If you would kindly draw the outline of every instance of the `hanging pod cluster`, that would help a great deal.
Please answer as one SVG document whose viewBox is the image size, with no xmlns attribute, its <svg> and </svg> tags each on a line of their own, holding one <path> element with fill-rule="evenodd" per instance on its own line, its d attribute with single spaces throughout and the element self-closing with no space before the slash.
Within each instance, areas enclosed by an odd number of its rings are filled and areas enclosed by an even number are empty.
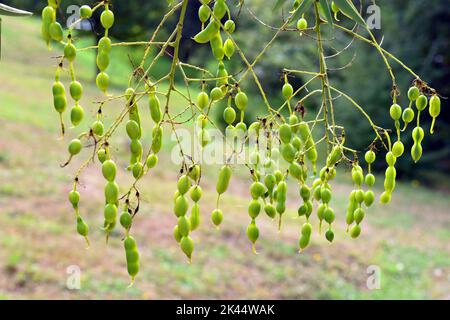
<svg viewBox="0 0 450 320">
<path fill-rule="evenodd" d="M 317 41 L 318 71 L 282 69 L 281 89 L 272 100 L 258 78 L 257 67 L 277 39 L 278 33 L 251 62 L 235 37 L 236 25 L 226 0 L 201 0 L 198 13 L 201 29 L 191 40 L 200 45 L 209 45 L 212 70 L 180 60 L 179 53 L 188 1 L 170 2 L 169 10 L 148 42 L 112 43 L 110 32 L 114 24 L 113 1 L 104 0 L 91 7 L 84 4 L 80 9 L 80 20 L 91 19 L 95 11 L 100 10 L 100 23 L 104 34 L 94 47 L 76 48 L 75 22 L 65 31 L 57 20 L 61 0 L 50 0 L 42 12 L 42 36 L 46 44 L 57 43 L 64 49 L 59 58 L 52 90 L 54 108 L 59 115 L 61 131 L 65 132 L 63 116 L 69 104 L 63 75 L 66 70 L 71 79 L 68 85 L 71 101 L 70 119 L 72 126 L 83 126 L 86 118 L 82 105 L 83 87 L 76 75 L 77 53 L 96 48 L 96 62 L 99 72 L 96 78 L 97 87 L 108 96 L 101 102 L 93 121 L 86 125 L 87 129 L 68 143 L 69 159 L 63 166 L 87 149 L 93 149 L 88 160 L 78 169 L 68 199 L 75 213 L 76 229 L 89 245 L 87 217 L 82 213 L 79 180 L 85 168 L 97 158 L 104 180 L 103 230 L 107 240 L 113 236 L 118 221 L 122 229 L 122 236 L 128 273 L 132 283 L 140 270 L 140 256 L 133 227 L 141 207 L 140 182 L 158 165 L 165 130 L 175 133 L 178 126 L 191 123 L 203 159 L 206 147 L 212 142 L 208 126 L 218 128 L 211 111 L 219 106 L 224 109 L 217 112 L 226 124 L 224 131 L 226 150 L 215 183 L 216 202 L 208 219 L 210 225 L 218 229 L 228 218 L 223 197 L 230 190 L 232 176 L 236 175 L 235 160 L 244 156 L 249 175 L 248 204 L 244 210 L 248 215 L 245 231 L 254 254 L 264 230 L 261 226 L 263 219 L 271 219 L 279 230 L 289 212 L 288 196 L 293 193 L 298 203 L 296 213 L 299 223 L 297 247 L 301 253 L 312 243 L 315 227 L 320 238 L 332 243 L 338 234 L 340 217 L 344 219 L 348 237 L 355 239 L 361 235 L 369 208 L 374 205 L 376 188 L 373 167 L 378 157 L 386 167 L 379 201 L 384 204 L 391 202 L 396 185 L 397 161 L 409 146 L 412 160 L 418 162 L 423 154 L 422 144 L 425 134 L 421 118 L 427 109 L 432 119 L 429 133 L 434 133 L 437 118 L 441 112 L 441 100 L 436 90 L 430 87 L 409 69 L 415 79 L 407 94 L 409 105 L 403 110 L 397 85 L 393 79 L 392 104 L 388 110 L 393 122 L 392 129 L 379 128 L 356 101 L 330 83 L 324 47 L 329 43 L 323 40 L 322 27 L 326 24 L 333 26 L 341 20 L 351 20 L 371 33 L 351 0 L 293 0 L 282 34 L 292 33 L 303 40 Z M 173 199 L 174 224 L 173 237 L 190 263 L 193 259 L 195 233 L 202 225 L 200 201 L 203 197 L 202 173 L 207 167 L 177 140 L 182 158 Z M 361 159 L 357 150 L 351 149 L 345 139 L 346 129 L 335 122 L 333 104 L 336 99 L 345 99 L 365 116 L 373 130 L 373 138 Z M 145 47 L 142 61 L 129 77 L 128 88 L 119 94 L 110 89 L 110 79 L 107 72 L 111 64 L 112 46 L 141 45 Z M 113 134 L 125 135 L 129 156 L 124 167 L 132 182 L 128 189 L 118 185 L 119 168 L 124 163 L 110 153 L 120 149 L 119 145 L 111 146 Z M 353 185 L 345 212 L 338 211 L 335 177 L 346 169 Z M 113 101 L 122 101 L 122 110 L 109 126 L 105 125 L 104 106 Z M 168 51 L 172 60 L 169 73 L 156 79 L 153 68 Z M 162 43 L 160 32 L 171 15 L 179 17 L 174 32 Z M 315 116 L 304 116 L 314 102 L 312 96 L 322 97 Z M 252 77 L 262 99 L 249 94 L 247 80 Z M 175 94 L 187 105 L 183 111 L 173 110 Z M 147 141 L 144 117 L 149 114 L 151 122 L 151 140 Z M 408 146 L 403 134 L 415 122 L 411 132 L 413 144 Z M 295 89 L 291 80 L 299 74 L 304 85 Z M 365 38 L 382 54 L 387 51 L 370 38 Z M 276 1 L 275 10 L 279 10 L 287 1 Z M 334 30 L 352 34 L 356 32 L 342 27 Z M 257 117 L 247 124 L 244 120 L 256 112 Z M 149 54 L 154 48 L 161 49 L 155 56 Z M 312 11 L 315 18 L 315 25 L 309 16 Z M 282 105 L 275 107 L 273 100 Z"/>
</svg>

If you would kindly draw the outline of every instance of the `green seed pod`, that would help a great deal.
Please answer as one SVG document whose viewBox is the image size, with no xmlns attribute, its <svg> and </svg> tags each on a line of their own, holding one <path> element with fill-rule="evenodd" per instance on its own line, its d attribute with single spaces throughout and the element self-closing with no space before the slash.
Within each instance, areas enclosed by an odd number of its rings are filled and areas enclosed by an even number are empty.
<svg viewBox="0 0 450 320">
<path fill-rule="evenodd" d="M 403 143 L 399 140 L 393 144 L 392 151 L 393 155 L 397 158 L 401 157 L 403 155 L 404 151 L 404 147 Z"/>
<path fill-rule="evenodd" d="M 204 147 L 210 143 L 211 141 L 211 137 L 208 131 L 203 129 L 199 133 L 199 139 L 201 143 L 201 146 Z"/>
<path fill-rule="evenodd" d="M 93 133 L 97 136 L 102 136 L 104 132 L 104 126 L 102 122 L 98 120 L 94 122 L 91 127 Z"/>
<path fill-rule="evenodd" d="M 196 182 L 199 180 L 201 173 L 201 169 L 199 165 L 198 164 L 194 164 L 196 165 L 190 167 L 188 170 L 188 174 L 189 178 Z"/>
<path fill-rule="evenodd" d="M 276 215 L 276 211 L 275 207 L 271 204 L 267 204 L 264 206 L 264 210 L 267 215 L 268 216 L 273 219 L 274 219 Z"/>
<path fill-rule="evenodd" d="M 188 200 L 182 195 L 180 195 L 176 198 L 174 208 L 174 212 L 177 217 L 183 216 L 187 213 L 189 206 Z"/>
<path fill-rule="evenodd" d="M 214 16 L 218 18 L 219 20 L 223 18 L 228 10 L 225 0 L 217 0 L 215 3 L 213 10 L 213 12 Z"/>
<path fill-rule="evenodd" d="M 250 190 L 250 192 L 252 196 L 253 199 L 258 199 L 259 197 L 263 197 L 266 192 L 266 188 L 265 185 L 260 182 L 255 182 L 251 185 Z"/>
<path fill-rule="evenodd" d="M 224 25 L 224 30 L 231 34 L 232 33 L 235 31 L 235 22 L 232 20 L 227 20 Z"/>
<path fill-rule="evenodd" d="M 268 190 L 271 191 L 273 190 L 277 182 L 274 174 L 268 174 L 264 179 L 264 183 Z"/>
<path fill-rule="evenodd" d="M 137 245 L 135 239 L 131 236 L 127 236 L 124 241 L 124 247 L 126 251 L 136 250 L 137 249 Z"/>
<path fill-rule="evenodd" d="M 149 97 L 149 107 L 151 115 L 152 120 L 156 123 L 158 123 L 160 122 L 162 118 L 162 114 L 160 106 L 160 102 L 158 98 L 155 94 L 150 94 Z"/>
<path fill-rule="evenodd" d="M 105 71 L 109 65 L 110 61 L 109 53 L 105 51 L 99 51 L 98 56 L 97 54 L 96 62 L 97 66 L 100 71 Z"/>
<path fill-rule="evenodd" d="M 116 204 L 118 200 L 119 194 L 119 186 L 114 182 L 110 181 L 106 184 L 104 192 L 105 194 L 105 199 L 106 203 L 112 204 Z"/>
<path fill-rule="evenodd" d="M 209 97 L 207 93 L 202 91 L 202 93 L 201 91 L 197 97 L 197 104 L 199 108 L 203 110 L 204 109 L 209 105 Z"/>
<path fill-rule="evenodd" d="M 197 123 L 198 127 L 202 128 L 203 129 L 207 126 L 208 120 L 206 116 L 204 115 L 199 115 L 197 119 Z"/>
<path fill-rule="evenodd" d="M 370 187 L 374 186 L 375 182 L 375 176 L 372 174 L 367 174 L 365 178 L 365 184 Z"/>
<path fill-rule="evenodd" d="M 77 219 L 77 232 L 82 236 L 87 237 L 89 232 L 89 228 L 88 226 L 81 217 L 78 216 Z"/>
<path fill-rule="evenodd" d="M 127 124 L 126 125 L 126 130 L 127 134 L 130 139 L 138 139 L 140 135 L 140 127 L 136 121 L 132 120 L 128 120 Z"/>
<path fill-rule="evenodd" d="M 83 88 L 80 82 L 76 81 L 72 81 L 70 85 L 70 94 L 72 98 L 76 101 L 78 101 L 81 99 L 83 92 Z"/>
<path fill-rule="evenodd" d="M 308 222 L 307 222 L 303 224 L 301 229 L 301 233 L 304 237 L 305 236 L 309 237 L 312 233 L 312 225 Z"/>
<path fill-rule="evenodd" d="M 201 5 L 198 12 L 199 20 L 203 23 L 205 23 L 209 18 L 211 14 L 211 10 L 210 10 L 209 6 L 202 4 L 204 5 Z"/>
<path fill-rule="evenodd" d="M 185 194 L 189 191 L 190 185 L 191 187 L 189 177 L 186 175 L 182 175 L 179 179 L 177 183 L 177 188 L 180 193 L 180 194 L 184 195 Z"/>
<path fill-rule="evenodd" d="M 294 114 L 292 114 L 289 118 L 289 123 L 291 127 L 291 129 L 293 133 L 297 133 L 299 130 L 299 121 L 298 117 Z M 294 139 L 297 138 L 299 137 L 294 137 Z"/>
<path fill-rule="evenodd" d="M 230 59 L 233 55 L 235 51 L 235 47 L 231 39 L 228 39 L 224 42 L 223 47 L 224 53 L 227 58 Z"/>
<path fill-rule="evenodd" d="M 350 236 L 354 239 L 358 238 L 361 232 L 361 227 L 358 225 L 356 225 L 352 227 L 350 231 Z"/>
<path fill-rule="evenodd" d="M 259 230 L 254 219 L 253 219 L 249 226 L 247 228 L 247 235 L 250 241 L 254 244 L 257 240 L 259 237 Z"/>
<path fill-rule="evenodd" d="M 212 100 L 213 101 L 217 101 L 223 98 L 223 94 L 224 95 L 222 91 L 219 87 L 216 87 L 211 90 L 210 96 Z"/>
<path fill-rule="evenodd" d="M 235 121 L 236 117 L 236 113 L 234 109 L 232 107 L 228 107 L 224 109 L 223 117 L 224 119 L 227 124 L 231 124 Z"/>
<path fill-rule="evenodd" d="M 375 152 L 371 150 L 370 150 L 366 152 L 365 157 L 365 161 L 369 164 L 373 164 L 371 163 L 375 162 L 376 158 Z"/>
<path fill-rule="evenodd" d="M 420 92 L 418 88 L 414 86 L 412 87 L 410 87 L 408 91 L 408 97 L 410 101 L 415 101 L 419 98 Z"/>
<path fill-rule="evenodd" d="M 364 202 L 366 206 L 366 207 L 370 207 L 374 202 L 375 198 L 375 196 L 372 190 L 365 191 Z"/>
<path fill-rule="evenodd" d="M 72 205 L 74 209 L 77 209 L 78 207 L 79 202 L 80 198 L 80 194 L 76 190 L 72 190 L 71 192 L 70 190 L 68 197 L 69 201 Z"/>
<path fill-rule="evenodd" d="M 307 29 L 308 25 L 307 20 L 305 18 L 301 18 L 297 21 L 297 25 L 296 25 L 298 30 L 303 30 Z"/>
<path fill-rule="evenodd" d="M 332 194 L 330 189 L 326 187 L 321 187 L 320 191 L 321 195 L 321 198 L 322 202 L 328 204 L 331 200 Z"/>
<path fill-rule="evenodd" d="M 292 132 L 290 127 L 288 124 L 284 124 L 280 126 L 279 131 L 279 136 L 282 143 L 287 144 L 291 141 L 292 137 Z"/>
<path fill-rule="evenodd" d="M 162 139 L 163 131 L 162 127 L 158 126 L 156 126 L 153 128 L 152 135 L 152 143 L 151 150 L 152 150 L 154 154 L 156 154 L 161 150 L 162 144 Z"/>
<path fill-rule="evenodd" d="M 420 159 L 423 153 L 423 150 L 421 145 L 419 144 L 414 144 L 411 150 L 411 154 L 412 158 L 415 162 L 418 162 Z"/>
<path fill-rule="evenodd" d="M 178 218 L 178 230 L 180 234 L 184 237 L 188 236 L 190 231 L 190 223 L 186 216 L 182 216 Z"/>
<path fill-rule="evenodd" d="M 307 214 L 308 208 L 306 204 L 304 204 L 300 206 L 298 210 L 298 214 L 299 216 L 303 216 Z"/>
<path fill-rule="evenodd" d="M 364 210 L 361 208 L 357 208 L 354 213 L 354 218 L 356 223 L 359 224 L 361 223 L 364 218 L 365 214 Z"/>
<path fill-rule="evenodd" d="M 49 25 L 52 21 L 53 23 L 54 12 L 55 12 L 53 7 L 49 6 L 46 6 L 43 10 L 41 15 L 43 23 Z"/>
<path fill-rule="evenodd" d="M 427 97 L 424 95 L 420 95 L 416 101 L 416 108 L 420 111 L 422 111 L 427 107 L 428 101 Z"/>
<path fill-rule="evenodd" d="M 298 180 L 301 180 L 303 177 L 303 170 L 299 163 L 294 162 L 290 164 L 289 168 L 289 172 L 291 175 L 293 177 Z"/>
<path fill-rule="evenodd" d="M 138 179 L 142 177 L 144 172 L 143 168 L 143 164 L 139 162 L 136 162 L 133 166 L 132 171 L 133 177 L 136 179 Z"/>
<path fill-rule="evenodd" d="M 200 224 L 200 208 L 198 203 L 194 203 L 193 208 L 192 206 L 191 213 L 189 218 L 190 226 L 190 230 L 193 231 L 197 229 Z"/>
<path fill-rule="evenodd" d="M 313 194 L 314 198 L 316 201 L 320 201 L 321 199 L 321 188 L 320 186 L 316 186 L 318 187 L 314 188 L 314 190 Z"/>
<path fill-rule="evenodd" d="M 76 56 L 76 50 L 75 46 L 71 43 L 69 42 L 64 48 L 64 56 L 69 62 L 73 62 L 75 60 Z"/>
<path fill-rule="evenodd" d="M 176 242 L 180 243 L 181 241 L 182 236 L 181 235 L 178 230 L 178 225 L 176 225 L 173 230 L 173 234 L 174 238 L 176 241 Z"/>
<path fill-rule="evenodd" d="M 285 83 L 282 88 L 282 95 L 285 100 L 290 100 L 292 96 L 294 91 L 292 85 L 289 83 Z"/>
<path fill-rule="evenodd" d="M 292 163 L 295 159 L 296 154 L 296 150 L 294 146 L 290 143 L 286 143 L 288 144 L 282 144 L 280 148 L 281 150 L 281 154 L 284 160 L 290 163 Z"/>
<path fill-rule="evenodd" d="M 127 237 L 124 242 L 125 252 L 126 250 L 127 270 L 128 272 L 133 282 L 135 277 L 138 274 L 139 270 L 139 254 L 137 248 L 136 242 L 135 241 L 131 236 L 127 236 Z"/>
<path fill-rule="evenodd" d="M 113 26 L 114 22 L 114 15 L 112 11 L 108 9 L 105 9 L 102 13 L 100 17 L 100 20 L 102 25 L 105 29 L 109 29 Z"/>
<path fill-rule="evenodd" d="M 81 141 L 78 139 L 73 139 L 70 143 L 68 147 L 68 150 L 71 156 L 77 155 L 77 154 L 81 152 L 82 146 Z"/>
<path fill-rule="evenodd" d="M 403 121 L 407 124 L 413 121 L 415 114 L 413 109 L 411 108 L 406 108 L 403 112 L 402 117 Z"/>
<path fill-rule="evenodd" d="M 437 117 L 439 116 L 441 109 L 441 103 L 440 99 L 437 95 L 433 95 L 430 100 L 429 115 L 433 118 L 432 123 L 430 129 L 430 133 L 433 134 L 435 122 Z"/>
<path fill-rule="evenodd" d="M 286 210 L 286 204 L 283 202 L 277 202 L 276 206 L 276 210 L 281 216 Z"/>
<path fill-rule="evenodd" d="M 111 49 L 111 42 L 110 38 L 106 37 L 103 37 L 99 40 L 98 45 L 98 51 L 101 52 L 105 52 L 109 53 Z"/>
<path fill-rule="evenodd" d="M 97 151 L 97 157 L 100 162 L 100 163 L 104 163 L 105 162 L 107 157 L 106 150 L 102 148 Z"/>
<path fill-rule="evenodd" d="M 365 200 L 364 199 L 365 194 L 363 190 L 362 189 L 358 189 L 357 191 L 356 189 L 355 197 L 355 201 L 360 204 L 361 203 Z"/>
<path fill-rule="evenodd" d="M 364 179 L 363 173 L 361 171 L 353 169 L 352 172 L 352 179 L 355 184 L 359 186 L 361 185 Z"/>
<path fill-rule="evenodd" d="M 311 190 L 308 186 L 304 185 L 302 185 L 300 189 L 300 195 L 303 200 L 306 201 L 311 198 Z"/>
<path fill-rule="evenodd" d="M 218 70 L 216 75 L 219 79 L 215 82 L 217 87 L 225 86 L 221 90 L 224 95 L 227 91 L 225 85 L 228 84 L 228 76 L 229 76 L 224 64 L 222 61 L 218 62 Z M 212 38 L 217 42 L 216 46 L 223 49 L 221 41 L 222 41 L 220 37 L 216 40 L 216 38 Z M 221 58 L 219 60 L 223 60 L 223 55 L 220 51 L 219 53 Z"/>
<path fill-rule="evenodd" d="M 386 191 L 382 193 L 380 197 L 380 201 L 382 204 L 386 204 L 390 203 L 391 199 L 391 193 Z"/>
<path fill-rule="evenodd" d="M 309 245 L 310 241 L 310 236 L 308 236 L 302 235 L 300 238 L 299 242 L 299 246 L 302 251 L 304 249 Z"/>
<path fill-rule="evenodd" d="M 130 151 L 132 154 L 136 159 L 140 159 L 143 152 L 143 150 L 142 143 L 137 139 L 132 139 L 130 143 Z"/>
<path fill-rule="evenodd" d="M 228 188 L 229 183 L 231 178 L 232 171 L 230 167 L 228 166 L 223 166 L 220 171 L 219 174 L 218 180 L 216 186 L 216 190 L 218 194 L 223 194 Z"/>
<path fill-rule="evenodd" d="M 202 188 L 200 186 L 196 185 L 195 185 L 191 187 L 190 191 L 190 195 L 191 199 L 195 202 L 197 202 L 201 199 L 202 195 Z"/>
<path fill-rule="evenodd" d="M 261 205 L 258 200 L 253 199 L 250 203 L 248 209 L 249 216 L 253 219 L 255 219 L 259 214 L 261 209 Z"/>
<path fill-rule="evenodd" d="M 319 206 L 317 210 L 317 215 L 319 220 L 322 221 L 324 219 L 324 215 L 325 211 L 327 208 L 328 207 L 324 204 L 323 204 L 319 205 Z"/>
<path fill-rule="evenodd" d="M 203 44 L 204 44 L 210 41 L 220 30 L 220 24 L 213 19 L 211 19 L 207 26 L 201 31 L 196 35 L 194 36 L 193 40 L 198 43 Z"/>
<path fill-rule="evenodd" d="M 391 151 L 386 154 L 386 161 L 389 166 L 394 166 L 396 162 L 397 159 L 396 158 L 393 153 L 393 151 L 392 153 Z"/>
<path fill-rule="evenodd" d="M 84 117 L 84 110 L 81 106 L 77 105 L 72 108 L 70 118 L 71 116 L 71 122 L 73 126 L 75 126 L 79 125 L 82 121 Z"/>
<path fill-rule="evenodd" d="M 397 104 L 393 104 L 390 108 L 390 115 L 393 120 L 399 120 L 401 118 L 402 114 L 402 108 Z"/>
<path fill-rule="evenodd" d="M 223 220 L 223 214 L 221 210 L 220 209 L 216 209 L 212 212 L 211 219 L 214 225 L 218 227 L 220 225 Z"/>
<path fill-rule="evenodd" d="M 63 30 L 61 25 L 57 22 L 52 22 L 49 26 L 49 34 L 52 39 L 58 42 L 61 42 L 63 39 Z"/>
<path fill-rule="evenodd" d="M 330 228 L 325 234 L 326 239 L 331 243 L 332 241 L 333 243 L 334 237 L 334 233 Z"/>
<path fill-rule="evenodd" d="M 225 52 L 221 42 L 222 40 L 220 36 L 220 33 L 217 33 L 219 34 L 212 38 L 211 41 L 211 46 L 214 57 L 219 61 L 222 61 L 225 55 Z M 220 45 L 212 45 L 216 42 L 219 43 L 220 41 Z"/>
<path fill-rule="evenodd" d="M 117 170 L 115 163 L 111 160 L 106 160 L 102 165 L 102 173 L 105 179 L 109 181 L 114 181 L 116 176 Z"/>
<path fill-rule="evenodd" d="M 116 221 L 117 216 L 118 212 L 117 207 L 115 204 L 111 204 L 109 203 L 105 205 L 104 212 L 104 217 L 106 222 L 108 223 L 112 223 Z"/>
<path fill-rule="evenodd" d="M 132 217 L 129 213 L 128 211 L 123 211 L 120 217 L 120 222 L 121 226 L 125 229 L 129 229 L 132 223 Z"/>
<path fill-rule="evenodd" d="M 153 168 L 157 165 L 158 161 L 158 159 L 157 155 L 153 154 L 151 154 L 147 159 L 146 164 L 148 168 L 149 169 Z"/>
<path fill-rule="evenodd" d="M 237 108 L 241 111 L 245 111 L 246 107 L 247 109 L 248 100 L 247 96 L 244 92 L 240 91 L 235 97 L 235 104 Z"/>
<path fill-rule="evenodd" d="M 424 131 L 421 127 L 417 127 L 413 129 L 412 135 L 414 142 L 419 143 L 423 141 L 424 137 Z"/>
<path fill-rule="evenodd" d="M 96 80 L 96 84 L 99 89 L 104 92 L 106 92 L 108 88 L 109 84 L 109 76 L 104 72 L 100 72 L 97 76 Z"/>
<path fill-rule="evenodd" d="M 92 14 L 92 10 L 90 6 L 86 5 L 83 5 L 80 9 L 80 17 L 83 19 L 87 19 L 91 18 Z"/>
<path fill-rule="evenodd" d="M 327 159 L 327 164 L 326 162 L 327 167 L 331 167 L 335 165 L 340 159 L 342 155 L 342 147 L 340 146 L 335 146 L 330 153 Z"/>
<path fill-rule="evenodd" d="M 276 180 L 277 183 L 280 183 L 284 178 L 284 177 L 280 170 L 276 170 L 274 173 Z"/>
<path fill-rule="evenodd" d="M 324 214 L 324 219 L 327 223 L 331 224 L 335 219 L 335 214 L 333 209 L 329 207 L 325 209 Z"/>
<path fill-rule="evenodd" d="M 347 211 L 346 217 L 346 221 L 347 225 L 351 225 L 354 221 L 354 212 L 356 209 L 356 203 L 351 203 Z"/>
</svg>

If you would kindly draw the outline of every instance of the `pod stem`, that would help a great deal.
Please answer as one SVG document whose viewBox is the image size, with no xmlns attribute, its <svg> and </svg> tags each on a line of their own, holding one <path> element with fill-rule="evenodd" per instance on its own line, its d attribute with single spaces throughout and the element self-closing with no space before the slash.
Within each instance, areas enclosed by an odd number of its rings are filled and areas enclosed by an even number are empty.
<svg viewBox="0 0 450 320">
<path fill-rule="evenodd" d="M 258 252 L 257 252 L 255 243 L 252 243 L 252 253 L 254 254 L 258 254 Z"/>
<path fill-rule="evenodd" d="M 430 134 L 433 134 L 434 132 L 434 128 L 436 119 L 435 116 L 432 120 L 432 123 L 430 129 Z"/>
<path fill-rule="evenodd" d="M 131 288 L 134 284 L 135 278 L 133 275 L 131 278 L 131 281 L 127 288 Z"/>
<path fill-rule="evenodd" d="M 278 232 L 281 232 L 282 220 L 282 216 L 280 213 L 279 217 L 278 226 Z"/>
<path fill-rule="evenodd" d="M 62 114 L 63 113 L 59 113 L 60 119 L 61 132 L 61 136 L 60 139 L 63 139 L 65 134 L 65 128 L 63 119 Z"/>
<path fill-rule="evenodd" d="M 86 249 L 87 251 L 90 247 L 90 241 L 88 237 L 89 236 L 86 236 L 84 237 L 87 245 Z"/>
</svg>

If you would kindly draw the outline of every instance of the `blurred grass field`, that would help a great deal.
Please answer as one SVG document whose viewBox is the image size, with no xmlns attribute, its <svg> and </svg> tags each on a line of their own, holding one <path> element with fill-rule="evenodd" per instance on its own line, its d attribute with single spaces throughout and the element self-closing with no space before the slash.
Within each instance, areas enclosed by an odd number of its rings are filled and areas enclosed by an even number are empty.
<svg viewBox="0 0 450 320">
<path fill-rule="evenodd" d="M 64 141 L 59 139 L 58 117 L 52 106 L 51 91 L 57 50 L 49 53 L 39 37 L 40 27 L 38 20 L 4 18 L 3 23 L 2 59 L 0 68 L 0 299 L 7 299 L 335 299 L 450 299 L 450 198 L 448 194 L 400 183 L 391 204 L 387 207 L 377 204 L 370 209 L 363 224 L 363 234 L 358 240 L 351 240 L 345 233 L 344 219 L 348 193 L 352 186 L 343 177 L 334 187 L 335 193 L 333 205 L 337 211 L 336 240 L 331 246 L 315 232 L 312 245 L 302 255 L 297 252 L 299 228 L 304 219 L 295 218 L 299 197 L 294 188 L 290 188 L 290 204 L 282 232 L 277 232 L 276 224 L 264 216 L 258 217 L 261 235 L 258 245 L 259 255 L 253 255 L 245 233 L 248 222 L 247 208 L 249 179 L 234 178 L 231 190 L 222 199 L 225 218 L 220 231 L 212 227 L 209 217 L 215 202 L 215 171 L 210 170 L 203 181 L 204 196 L 201 202 L 202 226 L 193 235 L 195 246 L 193 263 L 189 265 L 172 236 L 172 228 L 176 222 L 172 209 L 172 194 L 176 187 L 177 167 L 171 163 L 169 147 L 164 148 L 158 168 L 138 184 L 144 200 L 132 230 L 141 252 L 141 270 L 133 287 L 127 288 L 129 281 L 126 271 L 121 231 L 114 232 L 107 247 L 100 227 L 103 220 L 103 181 L 97 164 L 92 164 L 81 177 L 80 186 L 82 214 L 91 227 L 91 248 L 85 251 L 85 241 L 76 234 L 74 216 L 65 196 L 72 186 L 72 176 L 83 158 L 88 156 L 87 150 L 65 169 L 58 166 L 67 159 L 66 142 L 80 131 L 70 129 Z M 95 115 L 96 105 L 90 102 L 102 99 L 93 82 L 94 54 L 88 52 L 79 55 L 76 67 L 78 78 L 84 83 L 85 93 L 82 102 L 88 117 Z M 112 79 L 127 79 L 130 70 L 127 64 L 129 51 L 115 48 L 111 74 Z M 72 265 L 80 266 L 82 277 L 81 290 L 70 290 L 66 288 L 67 268 Z M 368 267 L 374 265 L 381 269 L 381 289 L 369 290 L 366 285 Z M 119 101 L 108 105 L 107 117 L 110 121 L 121 108 Z M 126 137 L 116 137 L 113 143 L 126 151 Z M 125 168 L 127 157 L 123 150 L 116 156 L 120 166 Z M 118 180 L 122 186 L 131 181 L 123 171 Z M 149 118 L 147 107 L 142 103 L 143 118 Z M 119 81 L 113 84 L 118 91 L 126 84 Z M 179 107 L 182 101 L 175 100 L 172 107 Z"/>
</svg>

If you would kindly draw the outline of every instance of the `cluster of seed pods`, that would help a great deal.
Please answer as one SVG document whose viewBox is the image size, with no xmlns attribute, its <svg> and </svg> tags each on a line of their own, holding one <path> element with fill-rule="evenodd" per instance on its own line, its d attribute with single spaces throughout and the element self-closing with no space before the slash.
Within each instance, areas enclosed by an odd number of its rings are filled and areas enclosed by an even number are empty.
<svg viewBox="0 0 450 320">
<path fill-rule="evenodd" d="M 428 105 L 432 119 L 431 134 L 440 111 L 440 99 L 436 92 L 417 79 L 408 91 L 409 107 L 402 110 L 395 97 L 389 113 L 394 122 L 396 141 L 392 144 L 389 132 L 383 129 L 364 156 L 367 167 L 366 173 L 359 162 L 357 152 L 345 146 L 345 134 L 326 141 L 326 155 L 323 160 L 324 165 L 319 171 L 315 168 L 319 162 L 318 146 L 323 140 L 312 135 L 318 121 L 305 121 L 304 116 L 303 98 L 294 104 L 298 94 L 288 80 L 288 73 L 284 74 L 281 96 L 289 112 L 287 116 L 269 111 L 269 115 L 259 118 L 247 128 L 244 118 L 250 100 L 239 83 L 226 69 L 226 59 L 231 59 L 238 48 L 231 35 L 237 29 L 225 0 L 200 0 L 201 4 L 198 14 L 203 29 L 192 39 L 197 43 L 210 45 L 212 54 L 217 61 L 217 70 L 213 79 L 202 79 L 201 91 L 191 103 L 197 110 L 198 143 L 203 150 L 212 140 L 208 128 L 211 107 L 226 99 L 226 106 L 221 114 L 227 125 L 225 132 L 227 137 L 240 137 L 245 146 L 252 149 L 247 165 L 249 169 L 251 182 L 249 189 L 250 200 L 247 209 L 250 220 L 246 230 L 252 249 L 256 254 L 256 244 L 260 236 L 261 211 L 277 223 L 279 231 L 287 208 L 288 185 L 295 184 L 301 201 L 297 213 L 301 221 L 298 244 L 299 251 L 304 250 L 311 243 L 313 232 L 313 219 L 317 215 L 318 231 L 329 243 L 335 240 L 336 217 L 340 214 L 333 209 L 333 182 L 339 166 L 351 165 L 351 178 L 355 188 L 350 193 L 345 219 L 349 236 L 354 239 L 360 236 L 367 209 L 375 202 L 373 165 L 379 153 L 377 142 L 385 147 L 386 168 L 383 192 L 380 196 L 380 203 L 389 203 L 396 185 L 396 160 L 403 155 L 405 148 L 400 136 L 416 118 L 417 123 L 412 132 L 411 158 L 416 162 L 421 158 L 424 132 L 420 125 L 420 117 Z M 68 148 L 70 157 L 66 164 L 83 150 L 82 139 L 91 139 L 106 183 L 104 189 L 104 220 L 102 228 L 107 239 L 119 221 L 125 232 L 123 239 L 128 272 L 133 282 L 139 271 L 140 257 L 136 241 L 130 233 L 135 216 L 139 209 L 139 191 L 132 199 L 131 189 L 121 197 L 117 178 L 117 165 L 111 157 L 111 149 L 109 145 L 110 129 L 104 130 L 102 103 L 97 113 L 95 121 L 89 125 L 89 130 L 70 141 Z M 127 169 L 136 182 L 158 165 L 158 155 L 163 145 L 163 125 L 166 114 L 170 120 L 168 101 L 163 111 L 159 97 L 168 95 L 157 91 L 157 82 L 153 83 L 145 75 L 144 92 L 130 86 L 123 94 L 125 102 L 125 130 L 128 138 L 130 158 Z M 76 77 L 75 66 L 77 50 L 70 26 L 65 42 L 64 31 L 55 18 L 61 0 L 49 0 L 42 13 L 42 36 L 49 47 L 52 40 L 63 45 L 64 53 L 58 65 L 52 90 L 54 107 L 60 116 L 62 133 L 64 134 L 63 114 L 67 107 L 66 91 L 60 77 L 65 61 L 69 64 L 70 78 L 70 95 L 74 102 L 70 117 L 73 126 L 79 126 L 84 120 L 84 111 L 80 104 L 84 89 Z M 188 259 L 192 260 L 194 249 L 193 232 L 199 228 L 201 220 L 200 202 L 203 193 L 200 184 L 203 167 L 194 161 L 189 167 L 183 162 L 174 196 L 173 210 L 177 220 L 173 230 L 173 236 Z M 105 34 L 99 41 L 96 61 L 99 72 L 96 79 L 97 87 L 106 94 L 110 82 L 106 71 L 110 63 L 110 55 L 113 45 L 108 33 L 115 23 L 109 1 L 101 1 L 95 7 L 81 6 L 79 19 L 90 19 L 95 9 L 104 8 L 99 18 Z M 224 213 L 221 208 L 221 199 L 229 188 L 234 169 L 229 157 L 219 171 L 216 185 L 217 201 L 210 217 L 212 224 L 217 228 L 224 222 Z M 142 123 L 138 102 L 146 96 L 148 100 L 150 116 L 153 123 L 151 145 L 145 154 Z M 79 211 L 78 174 L 68 198 L 75 212 L 77 232 L 88 241 L 89 228 Z M 308 32 L 308 23 L 303 12 L 295 27 L 301 32 Z M 337 21 L 338 12 L 348 16 L 348 8 L 338 7 L 333 1 L 331 7 Z M 294 0 L 294 9 L 312 1 Z M 264 135 L 267 145 L 260 152 L 259 139 Z M 207 94 L 207 83 L 214 82 L 214 86 Z M 253 138 L 257 139 L 255 145 L 245 144 Z M 321 11 L 325 1 L 319 0 Z"/>
</svg>

